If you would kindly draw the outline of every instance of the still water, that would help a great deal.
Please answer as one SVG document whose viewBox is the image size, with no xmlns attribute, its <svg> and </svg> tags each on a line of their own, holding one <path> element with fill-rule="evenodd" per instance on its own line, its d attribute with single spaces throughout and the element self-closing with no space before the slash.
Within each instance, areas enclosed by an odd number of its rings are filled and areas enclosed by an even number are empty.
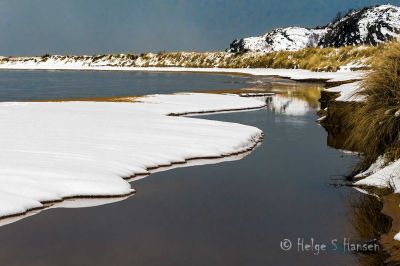
<svg viewBox="0 0 400 266">
<path fill-rule="evenodd" d="M 15 223 L 0 227 L 0 260 L 2 265 L 181 265 L 358 265 L 360 261 L 352 253 L 343 251 L 342 243 L 345 237 L 355 241 L 361 240 L 349 221 L 355 218 L 349 210 L 349 198 L 356 192 L 348 188 L 329 185 L 343 179 L 357 159 L 325 145 L 327 136 L 323 128 L 315 122 L 319 88 L 314 85 L 305 86 L 290 82 L 284 86 L 270 82 L 267 88 L 285 93 L 268 99 L 269 107 L 258 111 L 208 115 L 199 118 L 226 121 L 255 126 L 263 130 L 265 137 L 263 144 L 242 160 L 175 169 L 157 173 L 132 183 L 137 192 L 133 197 L 115 203 L 89 208 L 50 209 Z M 159 92 L 167 92 L 185 90 L 232 88 L 250 86 L 254 79 L 232 76 L 220 76 L 187 74 L 67 72 L 0 72 L 0 76 L 9 75 L 19 77 L 9 82 L 1 80 L 0 95 L 6 99 L 19 100 L 35 99 L 39 97 L 89 97 L 131 95 Z M 311 237 L 317 244 L 327 244 L 327 250 L 316 255 L 312 252 L 302 250 L 298 243 L 311 244 Z M 4 88 L 11 88 L 16 84 L 23 84 L 17 90 L 27 89 L 26 93 L 14 92 L 7 93 Z M 285 239 L 290 240 L 293 247 L 285 252 L 279 244 Z M 84 94 L 73 87 L 86 79 Z M 36 85 L 44 83 L 46 92 L 34 93 Z M 338 250 L 334 250 L 331 242 L 337 240 Z M 71 75 L 75 77 L 71 81 L 62 75 Z M 45 81 L 38 81 L 43 75 L 47 77 Z M 101 75 L 108 76 L 102 81 Z M 36 80 L 32 85 L 29 80 Z"/>
<path fill-rule="evenodd" d="M 82 98 L 97 97 L 95 98 L 139 95 L 163 93 L 185 92 L 195 90 L 202 90 L 236 88 L 243 87 L 249 79 L 249 78 L 232 75 L 210 75 L 191 73 L 122 72 L 109 71 L 48 71 L 0 70 L 0 101 L 16 101 Z"/>
</svg>

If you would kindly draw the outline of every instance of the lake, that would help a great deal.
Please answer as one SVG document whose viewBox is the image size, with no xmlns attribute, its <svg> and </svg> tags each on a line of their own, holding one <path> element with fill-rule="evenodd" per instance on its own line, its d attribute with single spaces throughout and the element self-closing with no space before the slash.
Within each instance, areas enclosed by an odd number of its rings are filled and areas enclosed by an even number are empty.
<svg viewBox="0 0 400 266">
<path fill-rule="evenodd" d="M 0 101 L 18 101 L 64 99 L 98 97 L 110 97 L 140 95 L 160 93 L 164 94 L 178 92 L 185 92 L 193 90 L 207 90 L 216 89 L 239 88 L 244 86 L 249 78 L 243 76 L 231 75 L 209 75 L 193 73 L 172 73 L 108 71 L 48 71 L 0 70 Z"/>
<path fill-rule="evenodd" d="M 218 114 L 203 116 L 198 118 L 226 121 L 255 126 L 263 130 L 265 134 L 264 142 L 248 156 L 240 160 L 174 169 L 153 174 L 146 178 L 131 182 L 137 193 L 126 200 L 89 208 L 61 208 L 46 210 L 38 214 L 0 228 L 0 260 L 5 265 L 207 265 L 361 265 L 362 260 L 350 252 L 344 252 L 342 243 L 345 237 L 357 242 L 370 240 L 358 232 L 353 224 L 361 219 L 352 212 L 353 202 L 362 195 L 349 187 L 331 185 L 341 183 L 356 161 L 356 157 L 328 147 L 326 131 L 316 122 L 320 86 L 313 84 L 301 84 L 281 79 L 270 78 L 181 73 L 18 71 L 0 71 L 0 98 L 5 101 L 90 97 L 104 97 L 221 89 L 261 86 L 281 94 L 263 99 L 269 103 L 268 108 L 256 111 Z M 304 245 L 311 243 L 312 239 L 319 244 L 327 244 L 327 250 L 321 252 L 301 250 Z M 280 243 L 285 239 L 290 240 L 293 247 L 285 252 Z M 334 251 L 331 242 L 337 239 L 338 249 Z"/>
</svg>

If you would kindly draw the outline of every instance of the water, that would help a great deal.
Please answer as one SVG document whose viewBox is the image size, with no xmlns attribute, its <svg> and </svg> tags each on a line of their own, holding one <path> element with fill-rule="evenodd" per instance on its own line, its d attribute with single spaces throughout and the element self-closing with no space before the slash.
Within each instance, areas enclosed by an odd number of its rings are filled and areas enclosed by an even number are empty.
<svg viewBox="0 0 400 266">
<path fill-rule="evenodd" d="M 200 118 L 235 122 L 255 126 L 266 132 L 263 144 L 242 160 L 215 164 L 175 169 L 154 174 L 147 178 L 132 182 L 137 193 L 129 199 L 115 203 L 91 208 L 53 209 L 0 228 L 0 259 L 4 265 L 215 265 L 358 265 L 355 256 L 347 252 L 332 250 L 331 241 L 357 237 L 349 221 L 349 195 L 355 192 L 347 188 L 339 188 L 328 185 L 348 172 L 356 159 L 326 146 L 326 132 L 316 122 L 315 108 L 316 104 L 315 87 L 295 87 L 286 87 L 291 96 L 283 95 L 274 100 L 268 109 L 249 112 L 209 115 Z M 317 255 L 307 252 L 299 252 L 297 245 L 298 237 L 308 243 L 312 237 L 318 242 L 328 244 L 328 250 Z M 201 75 L 203 87 L 225 84 L 225 79 L 232 80 L 228 85 L 244 83 L 241 77 L 228 77 Z M 170 83 L 183 84 L 182 78 L 187 81 L 201 76 L 180 74 Z M 292 240 L 293 248 L 289 251 L 282 251 L 279 243 L 284 239 Z M 141 74 L 144 87 L 147 75 L 165 80 L 172 74 Z M 106 73 L 109 83 L 118 83 L 121 73 Z M 187 82 L 186 91 L 192 88 L 194 82 Z M 299 96 L 295 92 L 303 90 L 309 92 Z M 96 75 L 90 72 L 75 75 Z M 162 83 L 156 80 L 149 83 Z"/>
<path fill-rule="evenodd" d="M 243 87 L 249 78 L 235 75 L 207 75 L 199 73 L 162 73 L 95 71 L 10 71 L 2 70 L 0 73 L 0 101 L 15 101 L 38 100 L 60 99 L 77 98 L 126 96 L 151 94 L 158 93 L 168 93 L 197 90 L 205 90 L 235 88 Z"/>
</svg>

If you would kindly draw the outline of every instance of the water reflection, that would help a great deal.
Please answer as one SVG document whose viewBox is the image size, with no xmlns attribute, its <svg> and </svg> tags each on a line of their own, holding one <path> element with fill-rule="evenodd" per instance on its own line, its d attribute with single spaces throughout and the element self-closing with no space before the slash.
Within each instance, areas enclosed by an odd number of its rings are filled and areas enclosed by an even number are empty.
<svg viewBox="0 0 400 266">
<path fill-rule="evenodd" d="M 354 190 L 349 194 L 348 209 L 348 217 L 350 222 L 357 234 L 359 243 L 369 243 L 376 242 L 382 244 L 382 235 L 385 236 L 389 231 L 391 227 L 391 219 L 382 213 L 382 209 L 384 205 L 383 201 L 375 194 L 361 193 L 359 191 Z M 388 258 L 388 256 L 385 251 L 388 247 L 385 245 L 379 248 L 376 252 L 356 253 L 359 265 L 384 265 Z M 397 242 L 392 239 L 394 235 L 391 235 L 391 242 Z"/>
<path fill-rule="evenodd" d="M 253 81 L 251 87 L 237 89 L 207 90 L 201 92 L 214 93 L 222 93 L 237 94 L 243 97 L 256 97 L 261 100 L 265 100 L 267 104 L 267 109 L 276 113 L 292 116 L 303 116 L 309 112 L 315 112 L 319 110 L 320 106 L 319 100 L 321 96 L 321 91 L 324 87 L 323 84 L 315 83 L 294 83 L 291 81 L 280 79 L 279 81 L 272 78 L 264 80 L 259 80 Z"/>
<path fill-rule="evenodd" d="M 0 257 L 4 265 L 26 264 L 71 265 L 204 265 L 354 265 L 352 254 L 340 252 L 327 252 L 317 256 L 311 253 L 285 252 L 281 250 L 279 244 L 284 238 L 295 239 L 299 237 L 314 238 L 327 243 L 333 239 L 351 235 L 343 206 L 347 198 L 343 198 L 337 190 L 326 185 L 328 176 L 344 174 L 349 157 L 342 158 L 338 152 L 323 145 L 326 137 L 322 128 L 315 123 L 315 114 L 309 113 L 302 117 L 293 117 L 262 110 L 252 112 L 217 114 L 202 118 L 252 125 L 264 130 L 266 136 L 263 144 L 243 160 L 215 165 L 187 167 L 159 173 L 133 183 L 137 192 L 134 197 L 126 200 L 93 208 L 54 209 L 1 228 Z M 293 126 L 292 119 L 304 120 L 301 128 Z"/>
<path fill-rule="evenodd" d="M 267 104 L 268 109 L 275 112 L 284 114 L 292 116 L 302 116 L 307 113 L 311 111 L 316 112 L 319 108 L 319 100 L 322 87 L 318 86 L 309 86 L 276 86 L 270 91 L 276 94 L 267 98 Z"/>
<path fill-rule="evenodd" d="M 300 236 L 315 237 L 325 242 L 344 236 L 353 236 L 351 227 L 346 219 L 343 207 L 349 199 L 340 194 L 350 188 L 339 191 L 327 185 L 327 176 L 345 174 L 353 159 L 325 146 L 326 133 L 315 123 L 315 111 L 319 109 L 318 100 L 322 87 L 315 84 L 294 84 L 289 81 L 282 81 L 273 86 L 257 81 L 257 87 L 242 90 L 249 92 L 276 93 L 273 97 L 267 97 L 269 111 L 261 110 L 249 113 L 217 114 L 203 118 L 252 125 L 261 129 L 267 134 L 263 145 L 243 160 L 232 163 L 177 169 L 156 174 L 147 179 L 137 180 L 133 183 L 139 193 L 128 200 L 87 209 L 52 210 L 8 226 L 1 229 L 0 257 L 4 265 L 44 263 L 49 265 L 72 264 L 120 265 L 262 265 L 354 265 L 352 254 L 328 252 L 319 256 L 295 252 L 283 252 L 279 247 L 279 242 L 284 238 L 294 239 Z M 354 221 L 354 228 L 366 239 L 370 239 L 371 228 L 368 224 L 374 216 L 380 221 L 378 208 L 358 193 L 348 213 Z M 64 203 L 56 207 L 86 207 L 92 204 L 78 200 Z M 360 256 L 359 264 L 367 265 L 368 256 Z M 298 121 L 302 123 L 301 128 L 296 126 Z M 377 265 L 375 260 L 368 265 Z"/>
</svg>

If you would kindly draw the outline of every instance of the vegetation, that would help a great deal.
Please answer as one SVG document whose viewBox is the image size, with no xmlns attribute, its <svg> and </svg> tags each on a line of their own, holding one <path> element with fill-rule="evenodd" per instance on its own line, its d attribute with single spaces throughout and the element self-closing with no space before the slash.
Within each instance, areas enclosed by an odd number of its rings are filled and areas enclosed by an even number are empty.
<svg viewBox="0 0 400 266">
<path fill-rule="evenodd" d="M 337 71 L 342 66 L 352 63 L 369 64 L 369 58 L 380 48 L 371 46 L 363 46 L 357 47 L 347 46 L 349 47 L 333 48 L 307 48 L 299 51 L 289 52 L 276 52 L 255 57 L 252 61 L 248 63 L 248 67 L 261 67 L 284 68 L 297 68 L 306 69 L 314 71 Z"/>
<path fill-rule="evenodd" d="M 4 57 L 0 58 L 0 62 L 17 61 L 21 60 L 28 61 L 32 60 L 42 62 L 49 60 L 49 59 L 74 61 L 81 60 L 87 60 L 87 63 L 114 65 L 138 67 L 174 67 L 211 68 L 215 67 L 226 68 L 277 68 L 300 69 L 306 69 L 314 71 L 336 71 L 342 67 L 346 66 L 347 68 L 358 69 L 368 68 L 374 55 L 386 45 L 378 46 L 351 46 L 336 48 L 308 48 L 297 51 L 286 51 L 266 53 L 257 53 L 253 52 L 241 53 L 217 52 L 170 52 L 160 51 L 157 53 L 141 53 L 140 55 L 130 54 L 110 54 L 87 56 L 78 56 L 68 55 L 64 56 L 50 55 L 44 55 L 40 57 Z"/>
<path fill-rule="evenodd" d="M 171 66 L 186 67 L 201 67 L 205 68 L 210 67 L 237 68 L 290 68 L 295 69 L 300 68 L 315 71 L 337 71 L 341 67 L 350 64 L 354 64 L 356 68 L 363 68 L 370 63 L 371 58 L 381 49 L 381 46 L 349 46 L 338 48 L 308 48 L 298 51 L 286 51 L 267 53 L 238 53 L 216 52 L 206 52 L 202 53 L 194 52 L 160 52 L 156 54 L 148 53 L 141 54 L 139 58 L 143 66 L 148 66 L 167 67 Z"/>
<path fill-rule="evenodd" d="M 366 99 L 355 108 L 353 112 L 346 113 L 345 122 L 350 134 L 348 140 L 350 146 L 355 145 L 360 148 L 364 155 L 364 160 L 359 170 L 367 167 L 381 155 L 384 155 L 388 162 L 400 158 L 400 59 L 400 42 L 393 42 L 384 47 L 383 51 L 375 57 L 372 63 L 372 70 L 363 81 L 361 85 L 361 90 L 357 93 Z"/>
</svg>

